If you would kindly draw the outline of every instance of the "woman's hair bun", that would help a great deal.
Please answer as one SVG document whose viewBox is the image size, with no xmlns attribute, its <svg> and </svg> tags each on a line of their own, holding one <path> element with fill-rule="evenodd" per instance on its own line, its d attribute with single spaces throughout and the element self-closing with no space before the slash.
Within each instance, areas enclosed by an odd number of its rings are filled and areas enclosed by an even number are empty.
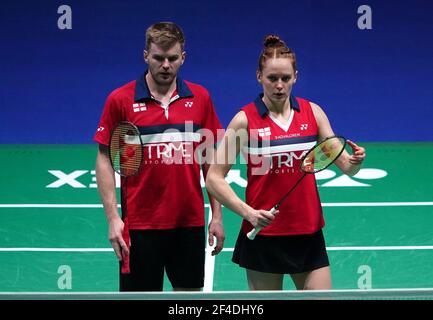
<svg viewBox="0 0 433 320">
<path fill-rule="evenodd" d="M 279 36 L 275 35 L 267 35 L 264 40 L 264 46 L 267 48 L 273 48 L 278 47 L 285 46 L 285 45 L 284 41 L 279 38 Z"/>
</svg>

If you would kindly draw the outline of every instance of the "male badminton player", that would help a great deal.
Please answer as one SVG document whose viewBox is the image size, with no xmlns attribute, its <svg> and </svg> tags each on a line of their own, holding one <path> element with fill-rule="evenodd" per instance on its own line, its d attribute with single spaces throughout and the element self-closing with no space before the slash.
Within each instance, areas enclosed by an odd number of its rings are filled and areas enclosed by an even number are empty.
<svg viewBox="0 0 433 320">
<path fill-rule="evenodd" d="M 221 127 L 208 92 L 202 86 L 180 79 L 178 72 L 185 59 L 184 34 L 177 24 L 162 21 L 147 28 L 144 58 L 149 68 L 138 80 L 130 82 L 112 92 L 107 99 L 95 138 L 100 145 L 96 165 L 96 175 L 99 189 L 109 226 L 109 238 L 120 263 L 120 291 L 162 291 L 164 270 L 174 290 L 201 290 L 204 284 L 205 238 L 204 200 L 200 180 L 200 163 L 195 160 L 195 152 L 201 142 L 200 129 L 206 129 L 215 136 Z M 121 143 L 132 145 L 141 139 L 143 150 L 139 173 L 121 178 L 121 197 L 122 220 L 118 214 L 113 163 L 124 164 L 133 160 L 137 152 L 130 145 L 119 153 L 119 157 L 110 162 L 108 151 L 109 140 L 114 128 L 120 121 L 128 121 L 140 131 L 140 139 L 130 134 L 120 139 Z M 213 254 L 217 254 L 222 250 L 224 238 L 220 205 L 210 197 L 210 202 L 213 215 L 208 228 L 208 243 L 214 247 Z M 202 167 L 205 176 L 209 165 L 205 162 Z"/>
</svg>

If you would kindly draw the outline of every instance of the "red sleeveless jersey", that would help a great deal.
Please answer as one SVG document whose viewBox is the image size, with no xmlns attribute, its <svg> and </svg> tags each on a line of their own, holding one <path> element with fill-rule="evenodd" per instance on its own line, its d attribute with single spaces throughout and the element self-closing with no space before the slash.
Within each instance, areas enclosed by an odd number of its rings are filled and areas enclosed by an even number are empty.
<svg viewBox="0 0 433 320">
<path fill-rule="evenodd" d="M 276 205 L 290 188 L 302 177 L 303 173 L 299 168 L 301 159 L 317 142 L 318 132 L 317 124 L 309 101 L 299 98 L 290 97 L 292 110 L 288 124 L 285 125 L 270 115 L 267 108 L 262 100 L 263 94 L 253 102 L 242 108 L 246 115 L 248 122 L 248 145 L 243 149 L 244 156 L 247 160 L 247 167 L 248 183 L 246 191 L 246 202 L 255 209 L 262 209 L 269 210 Z M 307 234 L 313 233 L 321 229 L 324 225 L 323 214 L 314 174 L 307 174 L 301 182 L 286 199 L 279 208 L 279 213 L 270 225 L 263 229 L 259 234 L 277 236 L 284 235 Z M 244 219 L 241 230 L 246 233 L 252 229 L 252 225 Z"/>
</svg>

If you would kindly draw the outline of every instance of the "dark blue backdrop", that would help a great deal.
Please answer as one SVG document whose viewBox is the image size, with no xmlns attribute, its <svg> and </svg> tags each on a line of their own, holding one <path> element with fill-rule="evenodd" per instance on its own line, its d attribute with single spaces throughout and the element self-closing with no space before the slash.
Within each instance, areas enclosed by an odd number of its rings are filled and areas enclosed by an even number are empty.
<svg viewBox="0 0 433 320">
<path fill-rule="evenodd" d="M 318 103 L 324 108 L 333 125 L 335 131 L 357 141 L 433 141 L 433 41 L 433 0 L 352 1 L 348 0 L 270 1 L 202 0 L 173 1 L 107 1 L 9 1 L 1 1 L 0 21 L 1 47 L 0 53 L 1 87 L 0 108 L 0 143 L 91 143 L 107 95 L 115 88 L 139 76 L 146 68 L 142 58 L 145 28 L 156 21 L 173 20 L 182 27 L 186 35 L 187 60 L 181 72 L 183 78 L 200 83 L 209 89 L 224 127 L 240 107 L 256 97 L 261 89 L 255 79 L 255 72 L 264 34 L 278 33 L 298 55 L 299 78 L 293 93 Z M 57 27 L 58 7 L 67 3 L 72 9 L 72 30 L 61 30 Z M 357 27 L 358 7 L 365 4 L 372 8 L 372 30 L 361 30 Z"/>
</svg>

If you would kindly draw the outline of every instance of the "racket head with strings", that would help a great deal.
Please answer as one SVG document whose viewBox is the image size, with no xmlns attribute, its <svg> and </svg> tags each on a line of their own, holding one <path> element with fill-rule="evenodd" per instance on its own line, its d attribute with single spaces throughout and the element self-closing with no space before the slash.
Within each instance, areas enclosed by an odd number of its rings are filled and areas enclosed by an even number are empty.
<svg viewBox="0 0 433 320">
<path fill-rule="evenodd" d="M 133 124 L 127 121 L 122 121 L 114 128 L 111 134 L 109 146 L 109 155 L 112 166 L 115 172 L 124 177 L 128 177 L 133 176 L 139 173 L 142 164 L 143 156 L 143 150 L 140 132 L 138 128 Z"/>
<path fill-rule="evenodd" d="M 303 172 L 308 173 L 316 173 L 321 171 L 327 168 L 341 155 L 345 148 L 346 144 L 346 139 L 342 136 L 335 135 L 326 138 L 311 148 L 303 158 L 300 164 L 300 168 Z"/>
</svg>

